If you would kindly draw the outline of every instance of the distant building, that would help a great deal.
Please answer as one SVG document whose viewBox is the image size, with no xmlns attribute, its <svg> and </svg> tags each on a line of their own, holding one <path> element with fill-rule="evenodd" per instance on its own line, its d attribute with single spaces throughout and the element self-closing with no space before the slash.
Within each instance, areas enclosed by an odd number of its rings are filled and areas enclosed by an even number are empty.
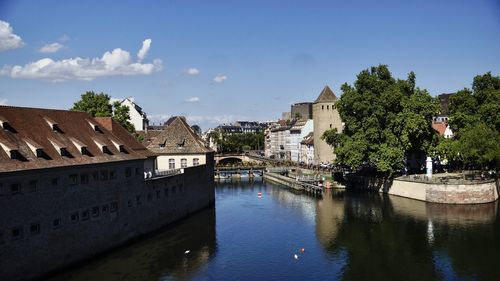
<svg viewBox="0 0 500 281">
<path fill-rule="evenodd" d="M 299 117 L 298 119 L 302 120 L 306 120 L 313 119 L 313 103 L 311 102 L 304 102 L 300 103 L 296 103 L 291 105 L 291 118 L 295 118 Z"/>
<path fill-rule="evenodd" d="M 329 87 L 325 86 L 313 105 L 314 135 L 314 151 L 315 155 L 314 160 L 315 164 L 326 163 L 332 163 L 335 159 L 335 155 L 332 147 L 325 142 L 321 137 L 325 131 L 336 128 L 340 133 L 342 129 L 342 124 L 338 110 L 335 107 L 335 103 L 337 99 L 335 95 Z"/>
<path fill-rule="evenodd" d="M 290 129 L 290 147 L 289 145 L 290 153 L 290 160 L 298 163 L 303 160 L 300 159 L 300 146 L 301 142 L 304 138 L 304 137 L 313 132 L 314 127 L 313 126 L 313 121 L 311 118 L 310 120 L 304 121 L 300 120 L 295 123 Z"/>
<path fill-rule="evenodd" d="M 241 132 L 246 133 L 258 133 L 263 132 L 263 131 L 266 127 L 266 125 L 258 122 L 252 121 L 238 121 L 233 125 L 238 126 L 241 128 Z"/>
<path fill-rule="evenodd" d="M 136 131 L 143 131 L 147 130 L 149 123 L 149 121 L 145 112 L 143 112 L 142 108 L 136 104 L 133 98 L 129 97 L 120 102 L 121 104 L 126 106 L 129 108 L 130 122 L 133 124 Z"/>
<path fill-rule="evenodd" d="M 300 144 L 300 152 L 299 163 L 303 163 L 306 165 L 313 165 L 314 163 L 314 136 L 313 138 L 314 133 L 312 132 L 310 133 L 304 137 Z"/>
<path fill-rule="evenodd" d="M 446 94 L 442 94 L 438 95 L 438 101 L 439 99 L 441 109 L 440 114 L 445 116 L 449 115 L 449 103 L 450 105 L 449 98 L 455 93 L 444 93 Z"/>
<path fill-rule="evenodd" d="M 265 156 L 271 158 L 276 159 L 287 160 L 291 160 L 291 141 L 290 130 L 291 126 L 287 124 L 284 120 L 280 120 L 272 126 L 267 129 L 265 133 Z"/>
<path fill-rule="evenodd" d="M 206 146 L 204 142 L 191 128 L 183 117 L 173 117 L 166 128 L 157 135 L 150 143 L 147 148 L 158 155 L 156 162 L 156 169 L 160 171 L 191 167 L 206 164 L 206 155 L 214 152 Z"/>
<path fill-rule="evenodd" d="M 432 124 L 432 128 L 439 133 L 439 135 L 444 137 L 445 138 L 450 139 L 448 138 L 453 138 L 454 135 L 451 129 L 450 128 L 449 124 L 448 124 L 445 122 L 433 122 Z"/>
</svg>

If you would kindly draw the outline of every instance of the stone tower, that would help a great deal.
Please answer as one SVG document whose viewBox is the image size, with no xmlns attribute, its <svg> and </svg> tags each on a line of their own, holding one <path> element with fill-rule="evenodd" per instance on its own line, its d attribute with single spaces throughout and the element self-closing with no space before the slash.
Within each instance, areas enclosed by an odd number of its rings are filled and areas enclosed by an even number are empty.
<svg viewBox="0 0 500 281">
<path fill-rule="evenodd" d="M 335 155 L 332 147 L 325 142 L 321 137 L 325 131 L 335 128 L 341 133 L 342 127 L 342 123 L 338 112 L 334 105 L 337 99 L 337 98 L 331 89 L 326 85 L 314 103 L 313 108 L 314 132 L 314 163 L 318 164 L 327 162 L 331 163 L 335 160 Z"/>
</svg>

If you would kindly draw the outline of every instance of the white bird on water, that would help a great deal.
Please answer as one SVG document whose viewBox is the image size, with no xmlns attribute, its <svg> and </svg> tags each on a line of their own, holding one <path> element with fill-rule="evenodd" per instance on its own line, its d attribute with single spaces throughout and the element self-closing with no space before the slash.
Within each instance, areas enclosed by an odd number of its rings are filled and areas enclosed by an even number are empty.
<svg viewBox="0 0 500 281">
<path fill-rule="evenodd" d="M 186 254 L 187 254 L 191 251 L 189 250 L 187 250 L 183 253 Z"/>
<path fill-rule="evenodd" d="M 298 259 L 298 255 L 296 254 L 294 254 L 294 258 L 297 259 Z"/>
</svg>

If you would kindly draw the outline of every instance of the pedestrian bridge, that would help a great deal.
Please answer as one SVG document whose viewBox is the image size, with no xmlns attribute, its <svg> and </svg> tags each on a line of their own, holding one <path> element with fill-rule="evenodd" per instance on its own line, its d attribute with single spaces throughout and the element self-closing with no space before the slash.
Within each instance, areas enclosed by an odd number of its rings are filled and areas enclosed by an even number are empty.
<svg viewBox="0 0 500 281">
<path fill-rule="evenodd" d="M 242 154 L 215 154 L 214 159 L 216 164 L 223 163 L 232 163 L 251 162 L 262 162 L 262 161 L 255 157 L 250 156 L 246 154 L 240 153 Z"/>
</svg>

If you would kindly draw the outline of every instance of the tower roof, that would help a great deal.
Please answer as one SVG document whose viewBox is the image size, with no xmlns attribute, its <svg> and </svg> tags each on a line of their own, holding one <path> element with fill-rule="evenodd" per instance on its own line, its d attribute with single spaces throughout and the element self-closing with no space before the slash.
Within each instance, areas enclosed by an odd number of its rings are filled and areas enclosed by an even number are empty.
<svg viewBox="0 0 500 281">
<path fill-rule="evenodd" d="M 326 85 L 316 100 L 315 103 L 324 102 L 328 102 L 335 101 L 337 98 L 333 92 L 328 85 Z"/>
</svg>

